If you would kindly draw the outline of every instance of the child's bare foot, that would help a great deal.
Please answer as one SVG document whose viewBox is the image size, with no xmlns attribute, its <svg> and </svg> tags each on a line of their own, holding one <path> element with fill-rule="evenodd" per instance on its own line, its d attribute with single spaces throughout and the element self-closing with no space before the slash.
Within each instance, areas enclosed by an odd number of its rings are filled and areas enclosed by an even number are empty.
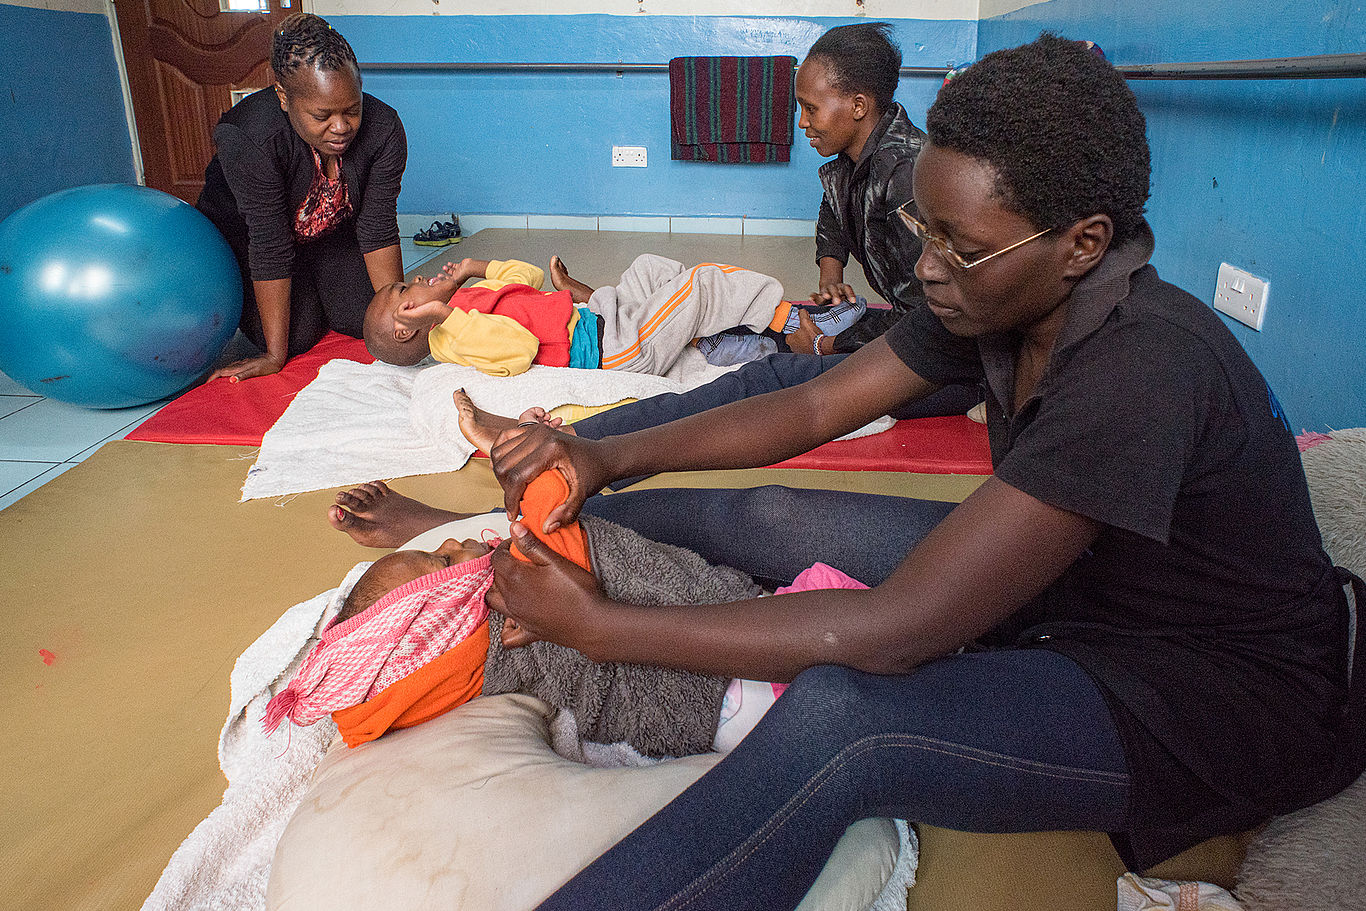
<svg viewBox="0 0 1366 911">
<path fill-rule="evenodd" d="M 328 520 L 333 527 L 346 533 L 363 546 L 382 548 L 396 548 L 420 534 L 454 519 L 464 518 L 468 515 L 432 507 L 392 491 L 383 481 L 374 481 L 337 493 L 335 505 L 328 508 Z"/>
<path fill-rule="evenodd" d="M 553 287 L 557 290 L 569 290 L 573 301 L 581 304 L 587 302 L 593 293 L 593 289 L 570 276 L 562 260 L 557 255 L 550 258 L 550 273 Z"/>
<path fill-rule="evenodd" d="M 563 425 L 563 418 L 552 416 L 542 408 L 536 407 L 527 410 L 515 419 L 489 413 L 475 406 L 463 388 L 453 392 L 453 400 L 458 412 L 458 424 L 465 437 L 482 452 L 489 454 L 500 435 L 505 431 L 533 421 L 573 434 L 572 428 Z"/>
<path fill-rule="evenodd" d="M 489 453 L 502 432 L 517 426 L 517 420 L 503 416 L 495 415 L 478 408 L 463 389 L 457 389 L 453 394 L 453 400 L 458 413 L 458 426 L 468 441 L 485 454 Z"/>
</svg>

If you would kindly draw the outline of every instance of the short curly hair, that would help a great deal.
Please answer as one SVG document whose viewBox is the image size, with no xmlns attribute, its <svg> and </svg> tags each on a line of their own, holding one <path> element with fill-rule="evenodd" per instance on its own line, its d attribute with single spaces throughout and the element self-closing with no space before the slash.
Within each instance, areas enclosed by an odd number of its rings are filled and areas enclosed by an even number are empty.
<svg viewBox="0 0 1366 911">
<path fill-rule="evenodd" d="M 880 113 L 892 106 L 898 82 L 902 57 L 899 47 L 888 37 L 892 26 L 884 22 L 838 26 L 827 31 L 811 46 L 806 59 L 819 58 L 825 63 L 830 84 L 841 93 L 850 95 L 861 92 L 872 97 Z"/>
<path fill-rule="evenodd" d="M 345 38 L 320 16 L 307 13 L 294 13 L 280 21 L 273 34 L 271 65 L 276 81 L 284 85 L 295 72 L 305 66 L 327 71 L 349 70 L 356 77 L 357 85 L 361 84 L 360 70 L 354 52 Z"/>
<path fill-rule="evenodd" d="M 1144 118 L 1126 81 L 1112 66 L 1082 43 L 1045 32 L 1033 43 L 988 54 L 946 83 L 927 114 L 926 127 L 931 144 L 986 162 L 995 170 L 1003 205 L 1040 228 L 1061 229 L 1091 215 L 1105 214 L 1113 221 L 1115 243 L 1128 239 L 1140 228 L 1149 191 L 1150 157 Z"/>
</svg>

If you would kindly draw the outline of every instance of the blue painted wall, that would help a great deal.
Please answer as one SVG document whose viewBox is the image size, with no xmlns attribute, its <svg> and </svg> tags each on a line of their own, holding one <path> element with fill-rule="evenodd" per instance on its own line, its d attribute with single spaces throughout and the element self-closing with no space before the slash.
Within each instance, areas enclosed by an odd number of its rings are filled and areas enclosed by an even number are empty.
<svg viewBox="0 0 1366 911">
<path fill-rule="evenodd" d="M 1366 79 L 1281 82 L 1132 82 L 1148 120 L 1155 172 L 1149 213 L 1159 240 L 1154 262 L 1166 277 L 1210 301 L 1219 262 L 1228 261 L 1272 280 L 1270 305 L 1262 333 L 1229 324 L 1278 392 L 1297 430 L 1366 425 L 1366 296 L 1361 289 L 1366 186 Z M 406 212 L 470 211 L 565 214 L 652 214 L 814 218 L 820 194 L 814 173 L 821 161 L 799 137 L 788 165 L 724 166 L 669 161 L 666 74 L 430 74 L 373 72 L 365 88 L 399 108 L 408 128 L 412 152 L 399 209 Z M 1097 40 L 1119 64 L 1366 52 L 1366 15 L 1360 2 L 1345 0 L 1238 0 L 1197 9 L 1180 0 L 1053 0 L 983 22 L 892 20 L 907 65 L 942 66 L 1031 39 L 1043 28 Z M 101 15 L 0 6 L 0 216 L 51 191 L 81 184 L 134 179 L 108 21 Z M 691 53 L 790 53 L 800 58 L 818 34 L 846 19 L 582 15 L 489 17 L 333 16 L 363 60 L 558 61 L 656 62 Z M 934 98 L 938 79 L 905 78 L 897 96 L 918 123 Z M 647 145 L 651 155 L 647 169 L 611 169 L 608 155 L 612 144 Z"/>
<path fill-rule="evenodd" d="M 64 12 L 0 4 L 0 136 L 0 219 L 31 201 L 58 190 L 91 183 L 133 182 L 135 178 L 130 138 L 125 115 L 108 19 L 102 14 Z"/>
<path fill-rule="evenodd" d="M 670 161 L 667 73 L 583 74 L 429 73 L 366 73 L 365 89 L 399 109 L 409 137 L 410 155 L 398 208 L 405 212 L 445 211 L 568 214 L 713 215 L 814 219 L 821 196 L 815 172 L 821 161 L 798 132 L 790 163 L 769 165 L 723 165 Z M 664 63 L 674 56 L 697 54 L 791 54 L 799 59 L 825 29 L 856 20 L 832 19 L 575 15 L 571 16 L 448 17 L 334 16 L 329 20 L 349 39 L 361 61 L 561 62 L 566 61 Z M 942 66 L 975 58 L 975 21 L 894 20 L 895 31 L 907 66 Z M 940 84 L 936 78 L 904 78 L 897 96 L 919 123 Z M 645 170 L 610 167 L 611 145 L 646 145 L 650 164 Z"/>
<path fill-rule="evenodd" d="M 1362 79 L 1280 81 L 1131 81 L 1146 118 L 1154 164 L 1149 216 L 1158 239 L 1154 262 L 1164 277 L 1210 302 L 1221 260 L 1272 280 L 1269 305 L 1261 333 L 1226 320 L 1276 391 L 1296 430 L 1366 426 L 1366 292 L 1361 278 L 1366 252 L 1366 80 Z M 1045 27 L 1072 38 L 1096 40 L 1117 64 L 1260 58 L 1366 52 L 1366 8 L 1348 0 L 1243 0 L 1201 5 L 1179 0 L 1054 0 L 979 24 L 981 53 L 1030 41 Z"/>
</svg>

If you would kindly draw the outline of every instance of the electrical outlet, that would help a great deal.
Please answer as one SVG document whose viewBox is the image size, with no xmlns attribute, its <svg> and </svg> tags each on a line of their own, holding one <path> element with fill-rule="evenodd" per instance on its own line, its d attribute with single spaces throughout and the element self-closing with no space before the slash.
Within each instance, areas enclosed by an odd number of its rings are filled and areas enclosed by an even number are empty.
<svg viewBox="0 0 1366 911">
<path fill-rule="evenodd" d="M 621 146 L 612 146 L 612 167 L 634 167 L 643 168 L 647 167 L 647 147 Z"/>
<path fill-rule="evenodd" d="M 1221 263 L 1217 279 L 1213 307 L 1260 332 L 1262 327 L 1269 294 L 1269 280 L 1258 277 L 1226 263 Z"/>
</svg>

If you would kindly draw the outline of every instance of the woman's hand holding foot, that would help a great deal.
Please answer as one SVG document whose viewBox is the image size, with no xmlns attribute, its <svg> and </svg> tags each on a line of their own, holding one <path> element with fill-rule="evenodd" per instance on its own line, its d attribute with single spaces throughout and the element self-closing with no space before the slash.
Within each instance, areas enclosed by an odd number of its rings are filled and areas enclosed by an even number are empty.
<svg viewBox="0 0 1366 911">
<path fill-rule="evenodd" d="M 549 533 L 575 520 L 586 498 L 598 492 L 615 477 L 605 466 L 603 443 L 577 437 L 542 424 L 538 426 L 517 427 L 500 435 L 490 454 L 495 475 L 504 491 L 508 515 L 519 515 L 521 499 L 527 485 L 545 471 L 556 468 L 565 476 L 570 492 L 565 502 L 548 514 L 543 530 Z"/>
<path fill-rule="evenodd" d="M 482 452 L 489 453 L 502 432 L 533 423 L 559 429 L 563 423 L 563 418 L 551 416 L 544 408 L 534 407 L 527 410 L 515 419 L 489 413 L 475 406 L 463 388 L 453 392 L 453 401 L 458 413 L 458 424 L 463 435 Z M 564 432 L 573 434 L 573 429 L 565 427 Z"/>
<path fill-rule="evenodd" d="M 489 607 L 514 620 L 516 627 L 510 638 L 518 645 L 541 639 L 573 647 L 592 659 L 597 650 L 598 630 L 606 628 L 606 616 L 612 603 L 606 598 L 596 577 L 552 550 L 519 521 L 511 524 L 511 539 L 496 549 L 493 555 L 494 582 L 486 597 Z M 514 556 L 510 547 L 514 543 L 526 560 Z M 514 647 L 511 643 L 505 626 L 503 645 Z"/>
</svg>

